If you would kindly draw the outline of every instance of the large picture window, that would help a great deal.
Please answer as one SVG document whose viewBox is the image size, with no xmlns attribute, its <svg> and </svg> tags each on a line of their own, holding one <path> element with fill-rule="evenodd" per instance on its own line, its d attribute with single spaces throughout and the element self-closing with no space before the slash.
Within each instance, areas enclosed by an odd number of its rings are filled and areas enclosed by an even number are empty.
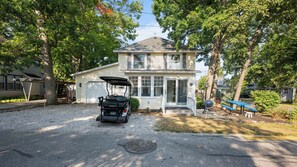
<svg viewBox="0 0 297 167">
<path fill-rule="evenodd" d="M 141 89 L 141 96 L 150 96 L 151 94 L 151 77 L 149 76 L 142 76 L 141 85 L 142 86 Z"/>
<path fill-rule="evenodd" d="M 129 80 L 132 82 L 133 86 L 132 92 L 132 96 L 138 96 L 138 77 L 136 76 L 133 76 L 129 77 Z"/>
<path fill-rule="evenodd" d="M 159 76 L 155 76 L 154 79 L 154 96 L 159 96 L 163 95 L 163 77 Z"/>
</svg>

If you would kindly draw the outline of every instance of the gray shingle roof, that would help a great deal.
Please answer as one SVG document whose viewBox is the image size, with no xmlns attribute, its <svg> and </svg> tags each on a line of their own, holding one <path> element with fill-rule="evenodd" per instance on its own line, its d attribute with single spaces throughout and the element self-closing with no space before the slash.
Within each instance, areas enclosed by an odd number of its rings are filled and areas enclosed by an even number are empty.
<svg viewBox="0 0 297 167">
<path fill-rule="evenodd" d="M 174 46 L 174 42 L 170 40 L 159 37 L 152 37 L 142 41 L 134 43 L 125 47 L 119 48 L 121 49 L 114 50 L 114 52 L 176 52 L 176 50 Z M 195 52 L 198 50 L 194 50 L 180 49 L 179 52 Z"/>
</svg>

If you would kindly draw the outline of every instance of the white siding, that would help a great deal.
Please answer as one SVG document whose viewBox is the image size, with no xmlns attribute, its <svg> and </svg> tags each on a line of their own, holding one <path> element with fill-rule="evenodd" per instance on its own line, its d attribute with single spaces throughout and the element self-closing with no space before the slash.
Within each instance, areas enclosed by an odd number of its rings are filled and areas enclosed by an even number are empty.
<svg viewBox="0 0 297 167">
<path fill-rule="evenodd" d="M 75 76 L 76 80 L 76 98 L 78 103 L 86 103 L 86 87 L 88 82 L 101 81 L 99 77 L 102 76 L 113 76 L 124 77 L 124 73 L 122 72 L 120 72 L 119 65 L 114 65 L 116 66 L 113 66 L 98 70 L 87 73 L 82 74 Z"/>
</svg>

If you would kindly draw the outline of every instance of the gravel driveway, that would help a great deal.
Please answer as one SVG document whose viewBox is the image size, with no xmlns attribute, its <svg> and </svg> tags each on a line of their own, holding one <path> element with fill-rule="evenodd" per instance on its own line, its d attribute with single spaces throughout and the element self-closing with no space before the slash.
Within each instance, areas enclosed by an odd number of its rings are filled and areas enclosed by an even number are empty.
<svg viewBox="0 0 297 167">
<path fill-rule="evenodd" d="M 0 114 L 0 130 L 4 130 L 20 132 L 28 132 L 41 133 L 46 132 L 63 133 L 67 132 L 74 133 L 105 133 L 128 134 L 139 135 L 149 133 L 156 133 L 153 128 L 157 118 L 153 116 L 150 116 L 136 113 L 131 115 L 128 123 L 106 123 L 96 122 L 95 120 L 99 113 L 100 109 L 97 105 L 73 104 L 71 105 L 60 105 L 41 107 L 14 112 L 8 112 Z"/>
</svg>

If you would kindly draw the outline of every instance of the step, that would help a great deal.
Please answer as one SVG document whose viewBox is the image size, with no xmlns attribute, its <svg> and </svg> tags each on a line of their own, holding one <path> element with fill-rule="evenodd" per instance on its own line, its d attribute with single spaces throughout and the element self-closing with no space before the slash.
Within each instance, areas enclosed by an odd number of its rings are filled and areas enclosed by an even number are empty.
<svg viewBox="0 0 297 167">
<path fill-rule="evenodd" d="M 165 114 L 176 115 L 181 115 L 194 116 L 194 114 L 192 110 L 186 107 L 166 107 L 165 110 Z"/>
</svg>

